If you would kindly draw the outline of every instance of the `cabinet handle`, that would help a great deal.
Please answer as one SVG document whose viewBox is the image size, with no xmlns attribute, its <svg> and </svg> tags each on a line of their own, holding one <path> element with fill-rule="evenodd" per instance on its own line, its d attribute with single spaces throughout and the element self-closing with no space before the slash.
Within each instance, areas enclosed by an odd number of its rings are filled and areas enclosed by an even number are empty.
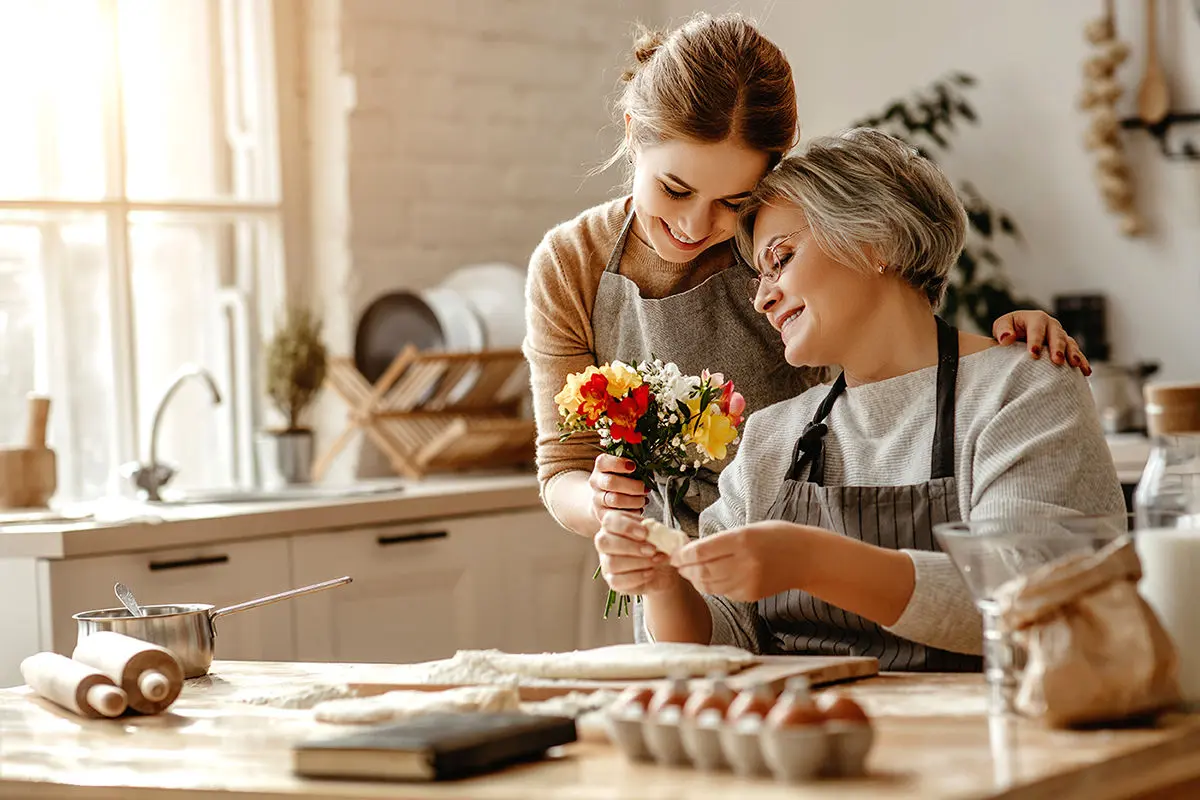
<svg viewBox="0 0 1200 800">
<path fill-rule="evenodd" d="M 448 538 L 448 531 L 434 531 L 392 535 L 387 536 L 383 535 L 377 537 L 377 543 L 382 546 Z"/>
<path fill-rule="evenodd" d="M 199 557 L 178 560 L 157 562 L 153 561 L 149 562 L 149 569 L 152 571 L 158 571 L 183 568 L 204 566 L 228 563 L 230 559 L 228 555 L 219 555 L 215 556 Z"/>
</svg>

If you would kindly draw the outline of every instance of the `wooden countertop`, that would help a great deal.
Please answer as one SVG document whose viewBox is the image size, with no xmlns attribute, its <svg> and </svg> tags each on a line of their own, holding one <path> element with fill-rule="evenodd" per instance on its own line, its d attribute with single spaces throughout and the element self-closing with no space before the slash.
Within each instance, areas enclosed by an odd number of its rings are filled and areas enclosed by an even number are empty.
<svg viewBox="0 0 1200 800">
<path fill-rule="evenodd" d="M 256 798 L 478 798 L 532 800 L 568 797 L 708 800 L 719 798 L 1003 798 L 1007 800 L 1123 799 L 1200 777 L 1200 716 L 1177 716 L 1152 729 L 1069 732 L 1046 730 L 1029 721 L 988 725 L 981 675 L 885 675 L 846 686 L 876 719 L 878 739 L 869 761 L 871 777 L 853 781 L 823 781 L 799 786 L 627 762 L 608 743 L 586 740 L 563 749 L 552 759 L 461 782 L 437 784 L 307 781 L 290 775 L 290 744 L 303 739 L 341 732 L 345 728 L 313 722 L 310 711 L 277 709 L 232 701 L 234 693 L 293 683 L 298 689 L 351 672 L 386 676 L 381 665 L 294 664 L 217 661 L 208 677 L 189 681 L 176 705 L 158 717 L 95 721 L 80 719 L 17 688 L 0 692 L 0 796 L 7 798 Z"/>
<path fill-rule="evenodd" d="M 0 558 L 68 558 L 261 538 L 310 532 L 369 527 L 440 517 L 481 514 L 541 507 L 535 473 L 528 471 L 432 476 L 427 479 L 401 482 L 401 491 L 335 498 L 218 504 L 160 505 L 137 504 L 138 516 L 127 520 L 62 524 L 24 524 L 0 528 Z"/>
</svg>

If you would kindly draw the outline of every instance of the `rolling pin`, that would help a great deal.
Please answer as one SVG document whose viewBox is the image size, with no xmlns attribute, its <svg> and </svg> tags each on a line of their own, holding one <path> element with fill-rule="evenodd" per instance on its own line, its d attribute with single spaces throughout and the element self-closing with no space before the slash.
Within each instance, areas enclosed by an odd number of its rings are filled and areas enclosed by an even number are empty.
<svg viewBox="0 0 1200 800">
<path fill-rule="evenodd" d="M 113 680 L 127 695 L 129 708 L 141 714 L 156 714 L 168 708 L 180 694 L 183 681 L 183 670 L 177 658 L 167 649 L 141 640 L 111 631 L 100 631 L 87 636 L 78 642 L 72 656 L 76 660 L 98 670 Z"/>
<path fill-rule="evenodd" d="M 24 682 L 40 696 L 76 713 L 89 718 L 119 717 L 127 709 L 127 695 L 106 675 L 95 669 L 54 652 L 41 652 L 26 658 L 21 662 L 20 669 Z"/>
</svg>

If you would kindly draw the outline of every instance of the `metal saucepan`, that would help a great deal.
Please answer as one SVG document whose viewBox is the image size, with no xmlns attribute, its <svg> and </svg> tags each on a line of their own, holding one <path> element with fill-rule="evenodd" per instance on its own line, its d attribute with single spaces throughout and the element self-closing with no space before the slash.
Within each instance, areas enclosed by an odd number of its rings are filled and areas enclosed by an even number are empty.
<svg viewBox="0 0 1200 800">
<path fill-rule="evenodd" d="M 144 616 L 134 617 L 126 608 L 113 608 L 89 611 L 72 615 L 77 622 L 77 642 L 97 631 L 113 631 L 161 646 L 171 651 L 181 663 L 185 679 L 206 675 L 214 657 L 215 621 L 218 617 L 350 583 L 352 579 L 348 575 L 340 578 L 218 609 L 209 604 L 141 605 Z"/>
</svg>

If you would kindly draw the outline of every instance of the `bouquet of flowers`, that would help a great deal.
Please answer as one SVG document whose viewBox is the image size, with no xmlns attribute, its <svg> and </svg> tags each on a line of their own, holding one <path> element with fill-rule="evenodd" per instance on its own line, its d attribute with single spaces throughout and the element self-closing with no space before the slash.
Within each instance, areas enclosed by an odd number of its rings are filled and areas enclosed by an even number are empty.
<svg viewBox="0 0 1200 800">
<path fill-rule="evenodd" d="M 632 476 L 660 495 L 665 525 L 674 527 L 674 508 L 686 492 L 696 471 L 709 461 L 726 459 L 728 447 L 737 441 L 745 410 L 745 398 L 719 373 L 702 372 L 699 376 L 683 375 L 675 364 L 655 359 L 634 366 L 616 361 L 569 375 L 563 388 L 555 397 L 561 417 L 559 424 L 563 440 L 580 433 L 598 433 L 600 451 L 632 460 L 636 466 Z M 615 603 L 619 617 L 629 609 L 630 597 L 609 591 L 604 617 Z"/>
</svg>

